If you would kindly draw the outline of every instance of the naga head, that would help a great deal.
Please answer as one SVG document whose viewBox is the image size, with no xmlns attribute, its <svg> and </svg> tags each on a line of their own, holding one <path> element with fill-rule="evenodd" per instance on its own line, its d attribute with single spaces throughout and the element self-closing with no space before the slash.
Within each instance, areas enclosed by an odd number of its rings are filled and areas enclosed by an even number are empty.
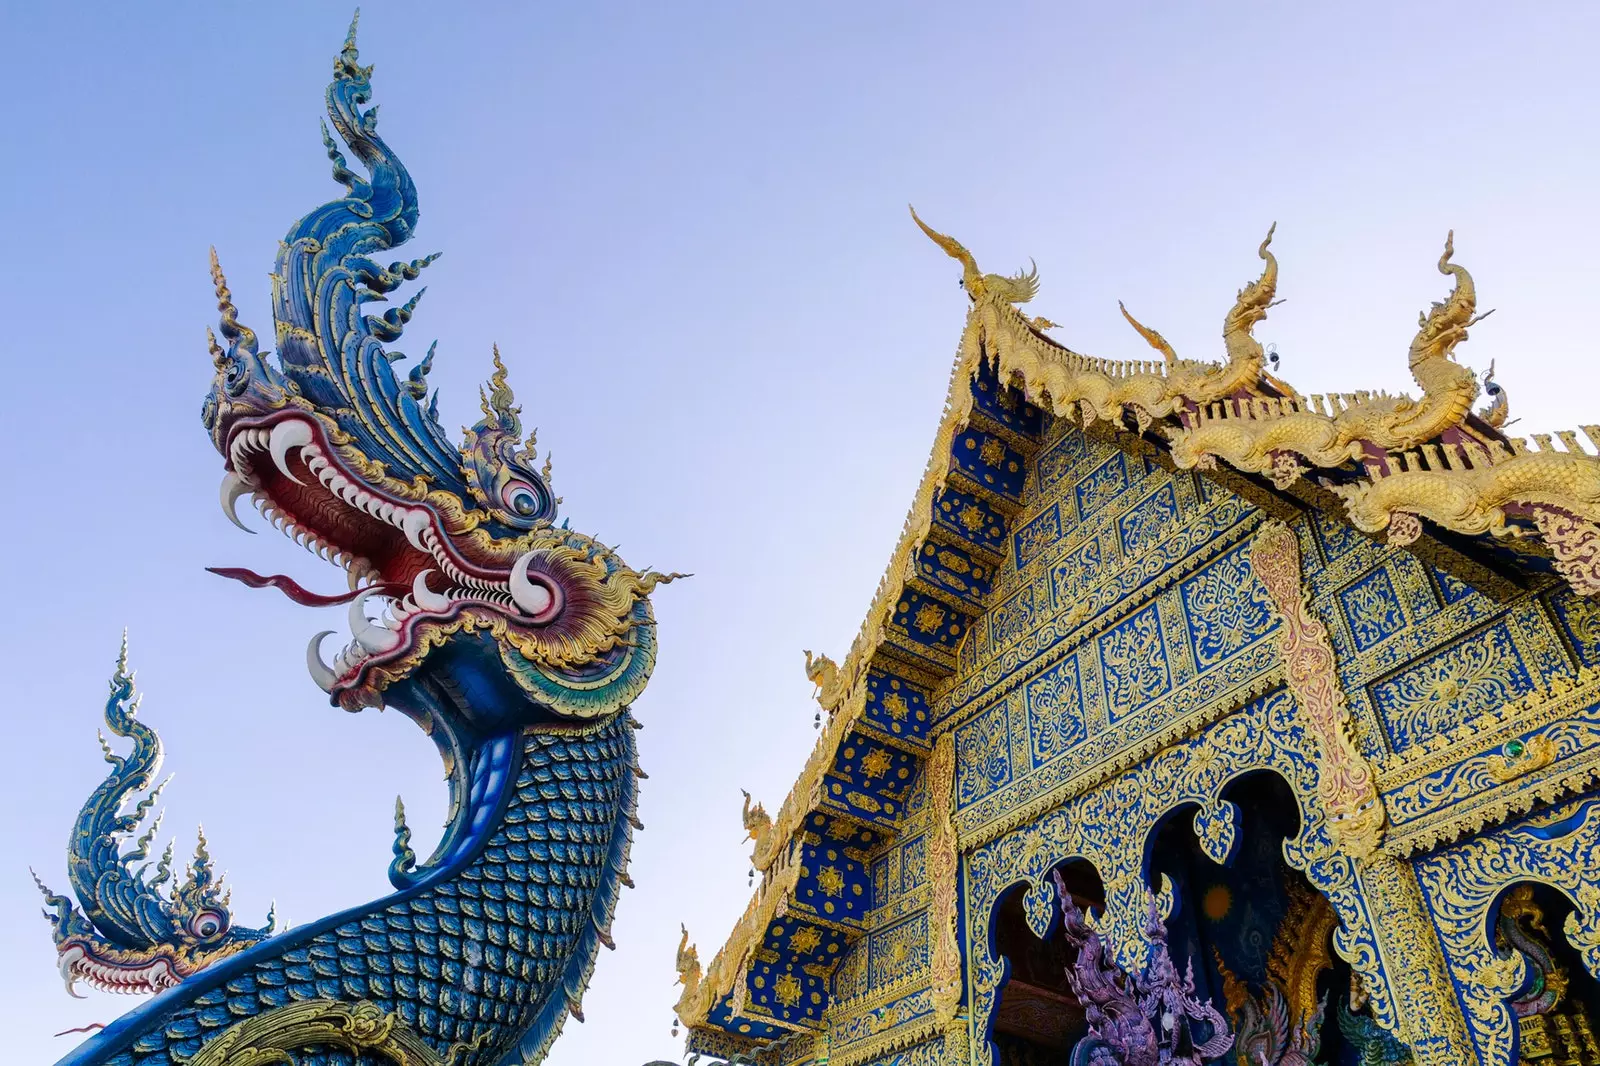
<svg viewBox="0 0 1600 1066">
<path fill-rule="evenodd" d="M 221 501 L 230 520 L 246 496 L 287 536 L 346 572 L 350 592 L 316 596 L 284 577 L 263 578 L 243 569 L 218 571 L 256 586 L 273 585 L 304 605 L 348 604 L 351 634 L 344 646 L 325 658 L 322 632 L 311 640 L 306 663 L 315 682 L 346 711 L 390 703 L 422 722 L 454 766 L 483 738 L 515 729 L 571 729 L 607 720 L 625 708 L 648 678 L 655 646 L 648 592 L 673 576 L 632 570 L 599 541 L 559 525 L 548 460 L 537 470 L 534 436 L 525 427 L 497 349 L 478 420 L 458 443 L 444 429 L 427 381 L 435 350 L 400 374 L 405 355 L 395 348 L 423 292 L 378 315 L 366 312 L 425 269 L 436 256 L 380 264 L 377 256 L 408 241 L 418 221 L 417 192 L 404 165 L 377 133 L 377 107 L 368 108 L 371 68 L 359 65 L 353 23 L 326 93 L 327 114 L 343 148 L 324 126 L 324 145 L 344 194 L 303 216 L 281 242 L 271 282 L 277 358 L 259 352 L 256 334 L 241 324 L 220 268 L 213 267 L 224 344 L 213 341 L 214 378 L 201 417 L 225 464 Z M 385 618 L 374 622 L 366 611 L 375 600 L 386 602 Z M 363 177 L 347 163 L 346 150 L 366 169 Z"/>
<path fill-rule="evenodd" d="M 1257 279 L 1244 285 L 1237 293 L 1236 302 L 1225 318 L 1223 331 L 1231 356 L 1235 347 L 1252 347 L 1254 356 L 1258 361 L 1262 356 L 1261 348 L 1251 335 L 1254 326 L 1266 318 L 1269 309 L 1282 301 L 1274 301 L 1278 276 L 1278 263 L 1270 248 L 1275 231 L 1274 222 L 1258 248 L 1258 255 L 1264 262 L 1262 273 Z"/>
<path fill-rule="evenodd" d="M 1466 268 L 1451 262 L 1453 255 L 1453 230 L 1448 232 L 1445 246 L 1438 263 L 1439 273 L 1455 278 L 1455 287 L 1444 300 L 1434 302 L 1428 311 L 1419 314 L 1419 330 L 1411 344 L 1408 361 L 1413 371 L 1423 364 L 1452 358 L 1456 346 L 1467 338 L 1467 329 L 1492 314 L 1492 310 L 1481 315 L 1476 314 L 1476 293 L 1474 281 Z"/>
<path fill-rule="evenodd" d="M 161 813 L 151 814 L 166 783 L 154 781 L 162 760 L 161 741 L 153 729 L 138 719 L 138 702 L 124 638 L 103 716 L 112 734 L 132 741 L 129 753 L 119 756 L 101 734 L 101 746 L 111 770 L 80 811 L 68 847 L 68 877 L 83 908 L 34 879 L 49 906 L 60 972 L 70 994 L 79 980 L 109 993 L 154 993 L 169 988 L 213 962 L 251 947 L 273 933 L 275 918 L 270 912 L 263 928 L 235 926 L 230 909 L 230 892 L 215 869 L 202 828 L 193 856 L 179 878 L 173 871 L 173 845 L 169 843 L 158 860 L 151 857 L 151 845 L 161 825 Z M 123 846 L 137 835 L 132 847 Z"/>
</svg>

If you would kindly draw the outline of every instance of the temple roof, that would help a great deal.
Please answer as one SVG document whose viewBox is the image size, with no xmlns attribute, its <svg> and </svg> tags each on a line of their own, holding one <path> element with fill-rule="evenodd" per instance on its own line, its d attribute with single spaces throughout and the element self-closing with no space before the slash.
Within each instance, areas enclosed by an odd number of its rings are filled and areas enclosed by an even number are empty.
<svg viewBox="0 0 1600 1066">
<path fill-rule="evenodd" d="M 745 914 L 703 975 L 686 940 L 679 964 L 686 990 L 675 1009 L 690 1030 L 718 1029 L 754 1048 L 790 1032 L 820 1030 L 833 957 L 804 961 L 822 993 L 752 1002 L 746 982 L 754 966 L 773 971 L 801 925 L 835 938 L 833 951 L 863 935 L 861 918 L 818 908 L 819 853 L 837 856 L 834 877 L 848 880 L 870 849 L 894 837 L 916 799 L 908 787 L 932 750 L 930 705 L 941 682 L 954 675 L 965 627 L 986 609 L 991 577 L 1012 548 L 1027 462 L 1041 448 L 1047 415 L 1070 420 L 1170 469 L 1194 469 L 1273 514 L 1319 512 L 1408 550 L 1493 597 L 1506 598 L 1555 572 L 1583 596 L 1600 593 L 1600 464 L 1571 431 L 1519 439 L 1506 436 L 1507 396 L 1485 375 L 1490 402 L 1476 411 L 1480 380 L 1453 355 L 1479 316 L 1472 277 L 1453 260 L 1453 234 L 1436 265 L 1454 287 L 1421 316 L 1406 359 L 1421 396 L 1392 396 L 1369 391 L 1307 397 L 1269 372 L 1252 330 L 1274 304 L 1278 270 L 1269 234 L 1259 247 L 1261 275 L 1243 287 L 1223 323 L 1224 360 L 1208 363 L 1180 358 L 1161 335 L 1122 311 L 1159 358 L 1113 361 L 1080 354 L 1045 335 L 1054 324 L 1018 310 L 1038 293 L 1038 270 L 1007 276 L 982 273 L 966 247 L 915 219 L 924 232 L 960 265 L 970 304 L 934 445 L 900 537 L 860 629 L 841 665 L 808 655 L 808 667 L 830 719 L 775 818 L 746 805 L 761 882 Z M 1584 426 L 1581 434 L 1600 449 L 1600 426 Z"/>
</svg>

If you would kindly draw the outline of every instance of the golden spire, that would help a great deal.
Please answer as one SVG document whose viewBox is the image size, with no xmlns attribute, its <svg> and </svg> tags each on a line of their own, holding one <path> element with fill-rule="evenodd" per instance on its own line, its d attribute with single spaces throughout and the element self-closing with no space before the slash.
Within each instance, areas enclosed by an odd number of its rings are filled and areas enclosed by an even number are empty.
<svg viewBox="0 0 1600 1066">
<path fill-rule="evenodd" d="M 1176 363 L 1178 357 L 1170 345 L 1160 333 L 1143 325 L 1128 312 L 1123 302 L 1119 300 L 1119 307 L 1124 317 L 1143 338 L 1154 348 L 1162 353 L 1166 363 L 1170 367 Z"/>
<path fill-rule="evenodd" d="M 989 294 L 998 297 L 1009 303 L 1026 303 L 1036 295 L 1038 290 L 1038 272 L 1036 264 L 1030 259 L 1030 269 L 1008 277 L 994 274 L 981 274 L 970 252 L 957 240 L 934 230 L 921 220 L 912 206 L 911 214 L 918 227 L 947 254 L 961 263 L 963 270 L 962 284 L 974 302 Z"/>
</svg>

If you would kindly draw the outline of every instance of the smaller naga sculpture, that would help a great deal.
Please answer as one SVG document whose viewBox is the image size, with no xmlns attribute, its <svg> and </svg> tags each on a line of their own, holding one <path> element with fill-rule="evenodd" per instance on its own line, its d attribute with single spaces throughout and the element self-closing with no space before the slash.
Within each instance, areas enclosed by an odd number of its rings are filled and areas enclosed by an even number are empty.
<svg viewBox="0 0 1600 1066">
<path fill-rule="evenodd" d="M 228 891 L 213 870 L 204 832 L 200 831 L 194 856 L 180 882 L 174 880 L 170 842 L 151 872 L 150 848 L 163 820 L 159 810 L 128 851 L 122 845 L 145 824 L 166 783 L 154 784 L 164 755 L 157 732 L 137 718 L 138 699 L 128 661 L 125 634 L 104 711 L 105 724 L 116 736 L 133 740 L 132 750 L 125 756 L 116 755 L 102 732 L 100 742 L 111 771 L 82 807 L 70 838 L 68 876 L 83 909 L 33 877 L 55 915 L 45 912 L 52 922 L 60 972 L 68 992 L 75 996 L 78 981 L 110 993 L 151 994 L 168 989 L 211 963 L 249 948 L 271 935 L 276 921 L 272 912 L 261 929 L 233 925 Z"/>
<path fill-rule="evenodd" d="M 806 650 L 806 676 L 817 688 L 817 702 L 831 715 L 842 704 L 848 695 L 849 685 L 836 663 L 826 654 L 813 655 L 810 650 Z"/>
<path fill-rule="evenodd" d="M 1151 945 L 1150 961 L 1143 974 L 1129 974 L 1116 964 L 1107 946 L 1074 901 L 1059 873 L 1053 874 L 1067 942 L 1076 952 L 1074 964 L 1067 972 L 1068 983 L 1083 1009 L 1090 1030 L 1073 1048 L 1069 1066 L 1166 1066 L 1173 1063 L 1195 1066 L 1219 1060 L 1235 1043 L 1222 1014 L 1196 995 L 1192 967 L 1180 977 L 1168 951 L 1165 927 L 1152 898 L 1147 930 Z"/>
<path fill-rule="evenodd" d="M 754 870 L 767 871 L 776 859 L 782 842 L 774 830 L 774 822 L 761 803 L 752 801 L 751 793 L 741 790 L 744 800 L 741 818 L 747 833 L 746 839 L 755 843 L 752 855 L 752 865 Z"/>
</svg>

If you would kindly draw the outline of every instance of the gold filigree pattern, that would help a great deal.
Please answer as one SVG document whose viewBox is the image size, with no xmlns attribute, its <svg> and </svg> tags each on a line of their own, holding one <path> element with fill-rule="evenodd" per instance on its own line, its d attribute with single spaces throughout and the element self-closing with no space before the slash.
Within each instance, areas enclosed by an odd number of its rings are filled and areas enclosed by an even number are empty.
<svg viewBox="0 0 1600 1066">
<path fill-rule="evenodd" d="M 962 989 L 961 959 L 957 928 L 957 838 L 952 816 L 955 803 L 955 753 L 953 733 L 946 732 L 938 739 L 926 770 L 929 801 L 932 806 L 932 823 L 928 835 L 926 875 L 932 886 L 929 917 L 931 983 L 935 1013 L 943 1025 L 952 1021 L 960 1002 Z"/>
<path fill-rule="evenodd" d="M 1298 539 L 1289 527 L 1273 520 L 1260 526 L 1251 551 L 1251 567 L 1272 599 L 1283 622 L 1279 642 L 1289 684 L 1306 719 L 1309 731 L 1316 737 L 1321 765 L 1317 794 L 1330 813 L 1330 827 L 1336 839 L 1357 858 L 1369 857 L 1381 842 L 1386 813 L 1377 791 L 1374 773 L 1351 739 L 1351 719 L 1337 675 L 1337 664 L 1324 626 L 1311 614 L 1302 582 Z"/>
<path fill-rule="evenodd" d="M 459 1044 L 442 1057 L 396 1015 L 386 1012 L 375 1003 L 364 1001 L 350 1003 L 316 998 L 275 1008 L 241 1022 L 203 1046 L 189 1061 L 190 1066 L 295 1066 L 297 1060 L 291 1052 L 323 1047 L 337 1049 L 368 1061 L 384 1061 L 400 1066 L 446 1066 L 481 1043 Z"/>
</svg>

